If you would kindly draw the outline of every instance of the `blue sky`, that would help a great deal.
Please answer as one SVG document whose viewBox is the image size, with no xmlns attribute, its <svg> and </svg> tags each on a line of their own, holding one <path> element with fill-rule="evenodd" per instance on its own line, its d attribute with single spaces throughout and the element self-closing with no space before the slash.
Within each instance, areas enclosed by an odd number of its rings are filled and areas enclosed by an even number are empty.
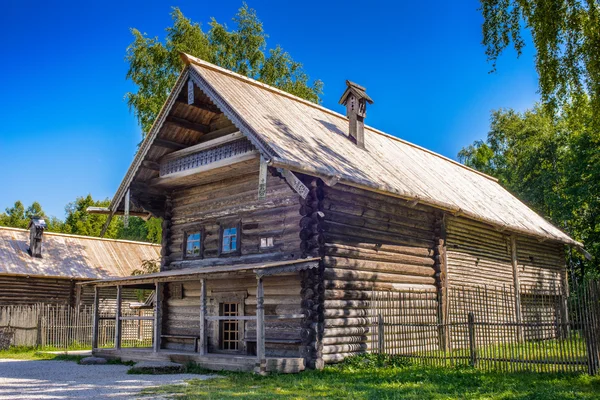
<svg viewBox="0 0 600 400">
<path fill-rule="evenodd" d="M 123 56 L 131 38 L 129 27 L 135 27 L 152 36 L 164 37 L 164 29 L 171 23 L 169 14 L 172 6 L 179 6 L 186 16 L 206 26 L 211 17 L 229 24 L 242 1 L 104 1 L 100 2 L 4 0 L 0 6 L 0 44 L 3 52 L 0 67 L 0 211 L 20 199 L 27 205 L 37 199 L 48 214 L 63 218 L 65 204 L 89 192 L 96 199 L 112 197 L 133 158 L 142 134 L 124 100 L 124 93 L 135 89 L 125 78 L 127 66 Z M 527 109 L 539 99 L 532 46 L 528 45 L 519 60 L 512 51 L 505 54 L 498 64 L 498 72 L 491 74 L 481 43 L 481 17 L 476 0 L 415 2 L 349 1 L 324 1 L 282 2 L 249 0 L 247 4 L 256 9 L 269 37 L 269 48 L 279 44 L 304 66 L 310 76 L 325 81 L 323 105 L 343 113 L 337 102 L 348 78 L 366 87 L 375 104 L 370 107 L 367 124 L 453 158 L 462 147 L 487 135 L 490 111 L 499 108 Z"/>
</svg>

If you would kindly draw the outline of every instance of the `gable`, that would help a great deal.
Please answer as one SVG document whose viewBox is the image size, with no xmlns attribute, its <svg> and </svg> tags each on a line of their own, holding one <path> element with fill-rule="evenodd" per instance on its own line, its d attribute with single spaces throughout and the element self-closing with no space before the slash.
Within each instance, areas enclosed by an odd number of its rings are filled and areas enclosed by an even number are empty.
<svg viewBox="0 0 600 400">
<path fill-rule="evenodd" d="M 177 96 L 181 97 L 184 82 L 191 79 L 210 103 L 223 113 L 224 117 L 245 135 L 269 165 L 320 177 L 327 181 L 339 182 L 412 202 L 416 201 L 448 212 L 492 225 L 501 231 L 505 230 L 581 246 L 532 210 L 502 187 L 496 180 L 447 158 L 369 127 L 365 127 L 365 149 L 360 149 L 348 139 L 348 121 L 346 117 L 320 106 L 190 56 L 183 55 L 189 66 L 182 74 L 170 98 L 157 121 L 154 139 L 149 135 L 139 152 L 149 149 L 161 130 L 167 115 L 172 112 Z M 122 198 L 118 192 L 113 202 L 118 203 Z M 125 179 L 119 191 L 130 185 Z"/>
</svg>

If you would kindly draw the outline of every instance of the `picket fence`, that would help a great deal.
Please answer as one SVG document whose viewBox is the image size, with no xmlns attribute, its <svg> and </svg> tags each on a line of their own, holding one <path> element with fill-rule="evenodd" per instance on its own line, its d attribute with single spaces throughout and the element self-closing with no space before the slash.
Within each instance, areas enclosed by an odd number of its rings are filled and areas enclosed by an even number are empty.
<svg viewBox="0 0 600 400">
<path fill-rule="evenodd" d="M 92 344 L 93 320 L 93 309 L 90 305 L 77 308 L 59 305 L 36 304 L 25 306 L 0 306 L 0 349 L 19 346 L 64 349 L 91 348 Z M 127 320 L 122 322 L 122 347 L 151 347 L 153 331 L 152 321 L 144 320 Z M 112 347 L 114 343 L 115 329 L 115 314 L 101 313 L 99 322 L 98 347 Z M 121 316 L 153 316 L 153 309 L 132 309 L 124 308 Z"/>
<path fill-rule="evenodd" d="M 439 307 L 436 297 L 424 292 L 372 292 L 370 334 L 364 349 L 372 352 L 400 356 L 417 363 L 440 366 L 468 365 L 486 370 L 554 372 L 586 372 L 593 375 L 600 373 L 600 281 L 590 281 L 572 288 L 569 295 L 523 286 L 520 295 L 520 313 L 516 310 L 514 288 L 507 286 L 456 287 L 448 289 L 448 306 L 444 311 Z"/>
</svg>

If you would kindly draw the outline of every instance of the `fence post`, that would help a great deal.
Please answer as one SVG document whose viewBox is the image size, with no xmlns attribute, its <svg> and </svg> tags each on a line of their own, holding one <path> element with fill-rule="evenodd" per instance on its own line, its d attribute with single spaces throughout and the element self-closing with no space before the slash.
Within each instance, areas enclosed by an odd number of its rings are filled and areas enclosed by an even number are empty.
<svg viewBox="0 0 600 400">
<path fill-rule="evenodd" d="M 599 327 L 597 322 L 597 318 L 600 317 L 599 295 L 597 286 L 594 281 L 590 281 L 586 284 L 583 284 L 584 302 L 583 314 L 584 312 L 583 321 L 584 334 L 586 345 L 586 350 L 588 357 L 588 372 L 591 376 L 598 374 L 600 366 L 600 351 L 599 346 L 600 339 L 597 331 Z"/>
<path fill-rule="evenodd" d="M 468 328 L 469 342 L 470 358 L 470 362 L 471 366 L 475 366 L 477 362 L 476 346 L 475 339 L 475 318 L 473 313 L 469 311 L 468 316 Z"/>
<path fill-rule="evenodd" d="M 383 355 L 384 349 L 384 325 L 382 316 L 379 312 L 378 317 L 378 345 L 379 353 Z"/>
</svg>

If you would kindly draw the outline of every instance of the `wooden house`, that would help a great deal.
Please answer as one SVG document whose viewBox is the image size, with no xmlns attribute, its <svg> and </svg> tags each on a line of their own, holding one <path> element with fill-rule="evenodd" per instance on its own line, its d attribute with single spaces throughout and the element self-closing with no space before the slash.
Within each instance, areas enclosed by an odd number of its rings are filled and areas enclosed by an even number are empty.
<svg viewBox="0 0 600 400">
<path fill-rule="evenodd" d="M 502 282 L 516 288 L 515 305 L 519 311 L 522 286 L 566 290 L 564 246 L 583 247 L 511 195 L 493 178 L 433 152 L 364 125 L 367 105 L 373 102 L 362 87 L 349 81 L 341 100 L 346 116 L 185 54 L 186 65 L 153 126 L 140 147 L 108 210 L 111 215 L 141 209 L 163 219 L 161 272 L 133 278 L 114 278 L 91 283 L 97 288 L 118 287 L 156 288 L 157 298 L 154 322 L 154 349 L 121 349 L 117 336 L 114 349 L 93 349 L 97 355 L 127 359 L 191 360 L 211 368 L 293 371 L 319 367 L 369 349 L 364 340 L 368 334 L 370 301 L 373 290 L 397 292 L 416 291 L 430 293 L 434 305 L 424 311 L 443 320 L 448 317 L 448 287 Z"/>
<path fill-rule="evenodd" d="M 43 304 L 68 305 L 91 305 L 93 301 L 93 289 L 76 285 L 76 283 L 111 277 L 123 277 L 131 275 L 132 271 L 140 268 L 144 260 L 157 260 L 160 256 L 160 246 L 147 243 L 45 232 L 43 220 L 38 219 L 31 222 L 29 230 L 6 227 L 0 227 L 0 306 Z M 133 290 L 127 293 L 126 302 L 139 302 L 138 298 Z M 111 298 L 110 292 L 107 288 L 107 299 Z"/>
</svg>

